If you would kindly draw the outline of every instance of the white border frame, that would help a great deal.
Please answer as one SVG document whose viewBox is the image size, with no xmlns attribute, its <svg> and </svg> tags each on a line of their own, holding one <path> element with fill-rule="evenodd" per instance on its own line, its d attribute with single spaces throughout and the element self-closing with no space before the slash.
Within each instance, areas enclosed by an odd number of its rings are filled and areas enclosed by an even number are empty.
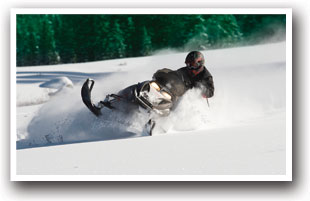
<svg viewBox="0 0 310 201">
<path fill-rule="evenodd" d="M 292 137 L 293 133 L 292 126 L 292 8 L 234 8 L 230 9 L 212 8 L 191 8 L 187 9 L 183 8 L 93 8 L 89 9 L 53 8 L 15 8 L 11 10 L 11 51 L 11 67 L 10 71 L 11 75 L 11 79 L 10 88 L 11 92 L 10 96 L 11 100 L 10 110 L 11 114 L 10 124 L 11 134 L 11 175 L 11 181 L 292 181 Z M 17 175 L 16 172 L 16 99 L 16 14 L 285 14 L 286 16 L 286 175 Z"/>
</svg>

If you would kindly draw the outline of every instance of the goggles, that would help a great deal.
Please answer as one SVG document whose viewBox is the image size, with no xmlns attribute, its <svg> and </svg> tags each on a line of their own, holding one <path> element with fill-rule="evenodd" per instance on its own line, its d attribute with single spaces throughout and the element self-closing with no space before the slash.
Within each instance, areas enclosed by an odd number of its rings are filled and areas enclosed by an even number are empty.
<svg viewBox="0 0 310 201">
<path fill-rule="evenodd" d="M 193 70 L 197 70 L 203 66 L 203 61 L 202 60 L 200 61 L 195 62 L 191 63 L 188 63 L 187 65 L 188 69 Z"/>
</svg>

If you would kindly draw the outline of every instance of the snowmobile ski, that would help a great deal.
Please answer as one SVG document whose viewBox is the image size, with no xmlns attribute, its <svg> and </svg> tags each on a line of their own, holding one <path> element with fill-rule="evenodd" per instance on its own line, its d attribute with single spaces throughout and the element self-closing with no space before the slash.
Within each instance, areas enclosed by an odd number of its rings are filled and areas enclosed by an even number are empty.
<svg viewBox="0 0 310 201">
<path fill-rule="evenodd" d="M 155 121 L 154 122 L 151 118 L 145 125 L 144 131 L 150 135 L 151 137 L 153 133 L 152 132 L 156 124 Z"/>
<path fill-rule="evenodd" d="M 100 116 L 101 114 L 101 108 L 94 105 L 91 99 L 91 92 L 94 85 L 95 81 L 89 78 L 84 82 L 84 83 L 82 87 L 81 92 L 82 99 L 84 103 L 91 112 L 97 116 Z"/>
</svg>

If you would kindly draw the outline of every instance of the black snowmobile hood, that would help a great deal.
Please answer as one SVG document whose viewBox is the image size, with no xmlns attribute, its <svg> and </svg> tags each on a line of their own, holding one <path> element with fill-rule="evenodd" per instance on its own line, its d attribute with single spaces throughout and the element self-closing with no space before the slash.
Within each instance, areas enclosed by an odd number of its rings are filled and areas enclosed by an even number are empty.
<svg viewBox="0 0 310 201">
<path fill-rule="evenodd" d="M 160 69 L 162 70 L 158 70 L 153 76 L 153 79 L 162 86 L 168 89 L 171 94 L 175 97 L 179 97 L 183 95 L 186 91 L 186 87 L 185 84 L 180 77 L 177 72 L 169 69 Z"/>
</svg>

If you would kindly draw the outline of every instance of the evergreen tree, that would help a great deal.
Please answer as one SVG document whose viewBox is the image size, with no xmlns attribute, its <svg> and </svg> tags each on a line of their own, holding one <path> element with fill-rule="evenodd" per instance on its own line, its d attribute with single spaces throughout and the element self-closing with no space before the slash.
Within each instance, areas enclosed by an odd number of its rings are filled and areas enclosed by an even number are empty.
<svg viewBox="0 0 310 201">
<path fill-rule="evenodd" d="M 206 32 L 208 35 L 209 40 L 211 45 L 215 47 L 229 46 L 233 43 L 241 40 L 242 38 L 242 34 L 235 18 L 233 15 L 213 15 L 207 20 L 206 25 Z"/>
<path fill-rule="evenodd" d="M 55 37 L 56 49 L 59 55 L 60 61 L 62 63 L 74 63 L 76 57 L 75 52 L 75 48 L 74 33 L 75 35 L 74 28 L 72 18 L 74 16 L 68 15 L 55 15 L 54 20 Z"/>
<path fill-rule="evenodd" d="M 131 57 L 135 55 L 134 52 L 134 42 L 136 37 L 137 37 L 135 33 L 136 33 L 136 29 L 134 20 L 132 16 L 128 16 L 127 18 L 126 16 L 124 27 L 124 33 L 125 39 L 124 37 L 124 42 L 126 46 L 126 57 Z"/>
<path fill-rule="evenodd" d="M 188 27 L 189 31 L 190 29 L 188 36 L 190 39 L 186 46 L 186 49 L 189 50 L 203 50 L 208 48 L 211 46 L 209 38 L 209 35 L 207 31 L 207 26 L 209 25 L 206 25 L 207 21 L 202 15 L 196 15 L 194 19 L 193 17 L 192 27 Z"/>
<path fill-rule="evenodd" d="M 279 40 L 284 39 L 285 39 L 285 31 L 286 19 L 285 15 L 236 15 L 237 22 L 239 25 L 241 32 L 243 33 L 244 41 L 247 44 L 253 44 L 258 43 L 263 40 L 267 38 L 274 37 L 278 33 L 280 37 Z"/>
<path fill-rule="evenodd" d="M 75 53 L 76 59 L 75 57 L 76 62 L 85 62 L 90 61 L 90 57 L 92 57 L 93 51 L 91 44 L 92 38 L 94 37 L 93 32 L 93 25 L 91 19 L 92 17 L 89 15 L 76 15 L 78 16 L 73 15 L 72 18 L 72 22 L 74 26 L 74 31 L 73 40 L 75 41 L 74 46 Z"/>
<path fill-rule="evenodd" d="M 124 57 L 126 47 L 124 41 L 124 35 L 121 29 L 117 19 L 114 18 L 109 26 L 109 31 L 107 34 L 106 46 L 107 48 L 105 54 L 107 57 L 108 58 L 117 58 Z"/>
<path fill-rule="evenodd" d="M 39 49 L 39 53 L 40 57 L 39 58 L 39 62 L 41 65 L 52 64 L 53 64 L 57 63 L 58 59 L 58 55 L 56 51 L 55 41 L 54 36 L 54 31 L 52 26 L 52 22 L 49 15 L 45 15 L 41 17 L 41 23 L 42 25 L 40 30 Z"/>
<path fill-rule="evenodd" d="M 152 45 L 151 38 L 148 33 L 146 27 L 143 27 L 142 30 L 141 43 L 141 47 L 142 45 L 140 55 L 150 55 L 150 54 L 152 50 Z"/>
<path fill-rule="evenodd" d="M 39 34 L 38 36 L 37 26 L 36 26 L 39 22 L 35 15 L 17 15 L 17 51 L 16 49 L 17 55 L 17 65 L 26 66 L 34 65 L 38 65 L 39 64 L 38 60 L 39 52 Z"/>
</svg>

